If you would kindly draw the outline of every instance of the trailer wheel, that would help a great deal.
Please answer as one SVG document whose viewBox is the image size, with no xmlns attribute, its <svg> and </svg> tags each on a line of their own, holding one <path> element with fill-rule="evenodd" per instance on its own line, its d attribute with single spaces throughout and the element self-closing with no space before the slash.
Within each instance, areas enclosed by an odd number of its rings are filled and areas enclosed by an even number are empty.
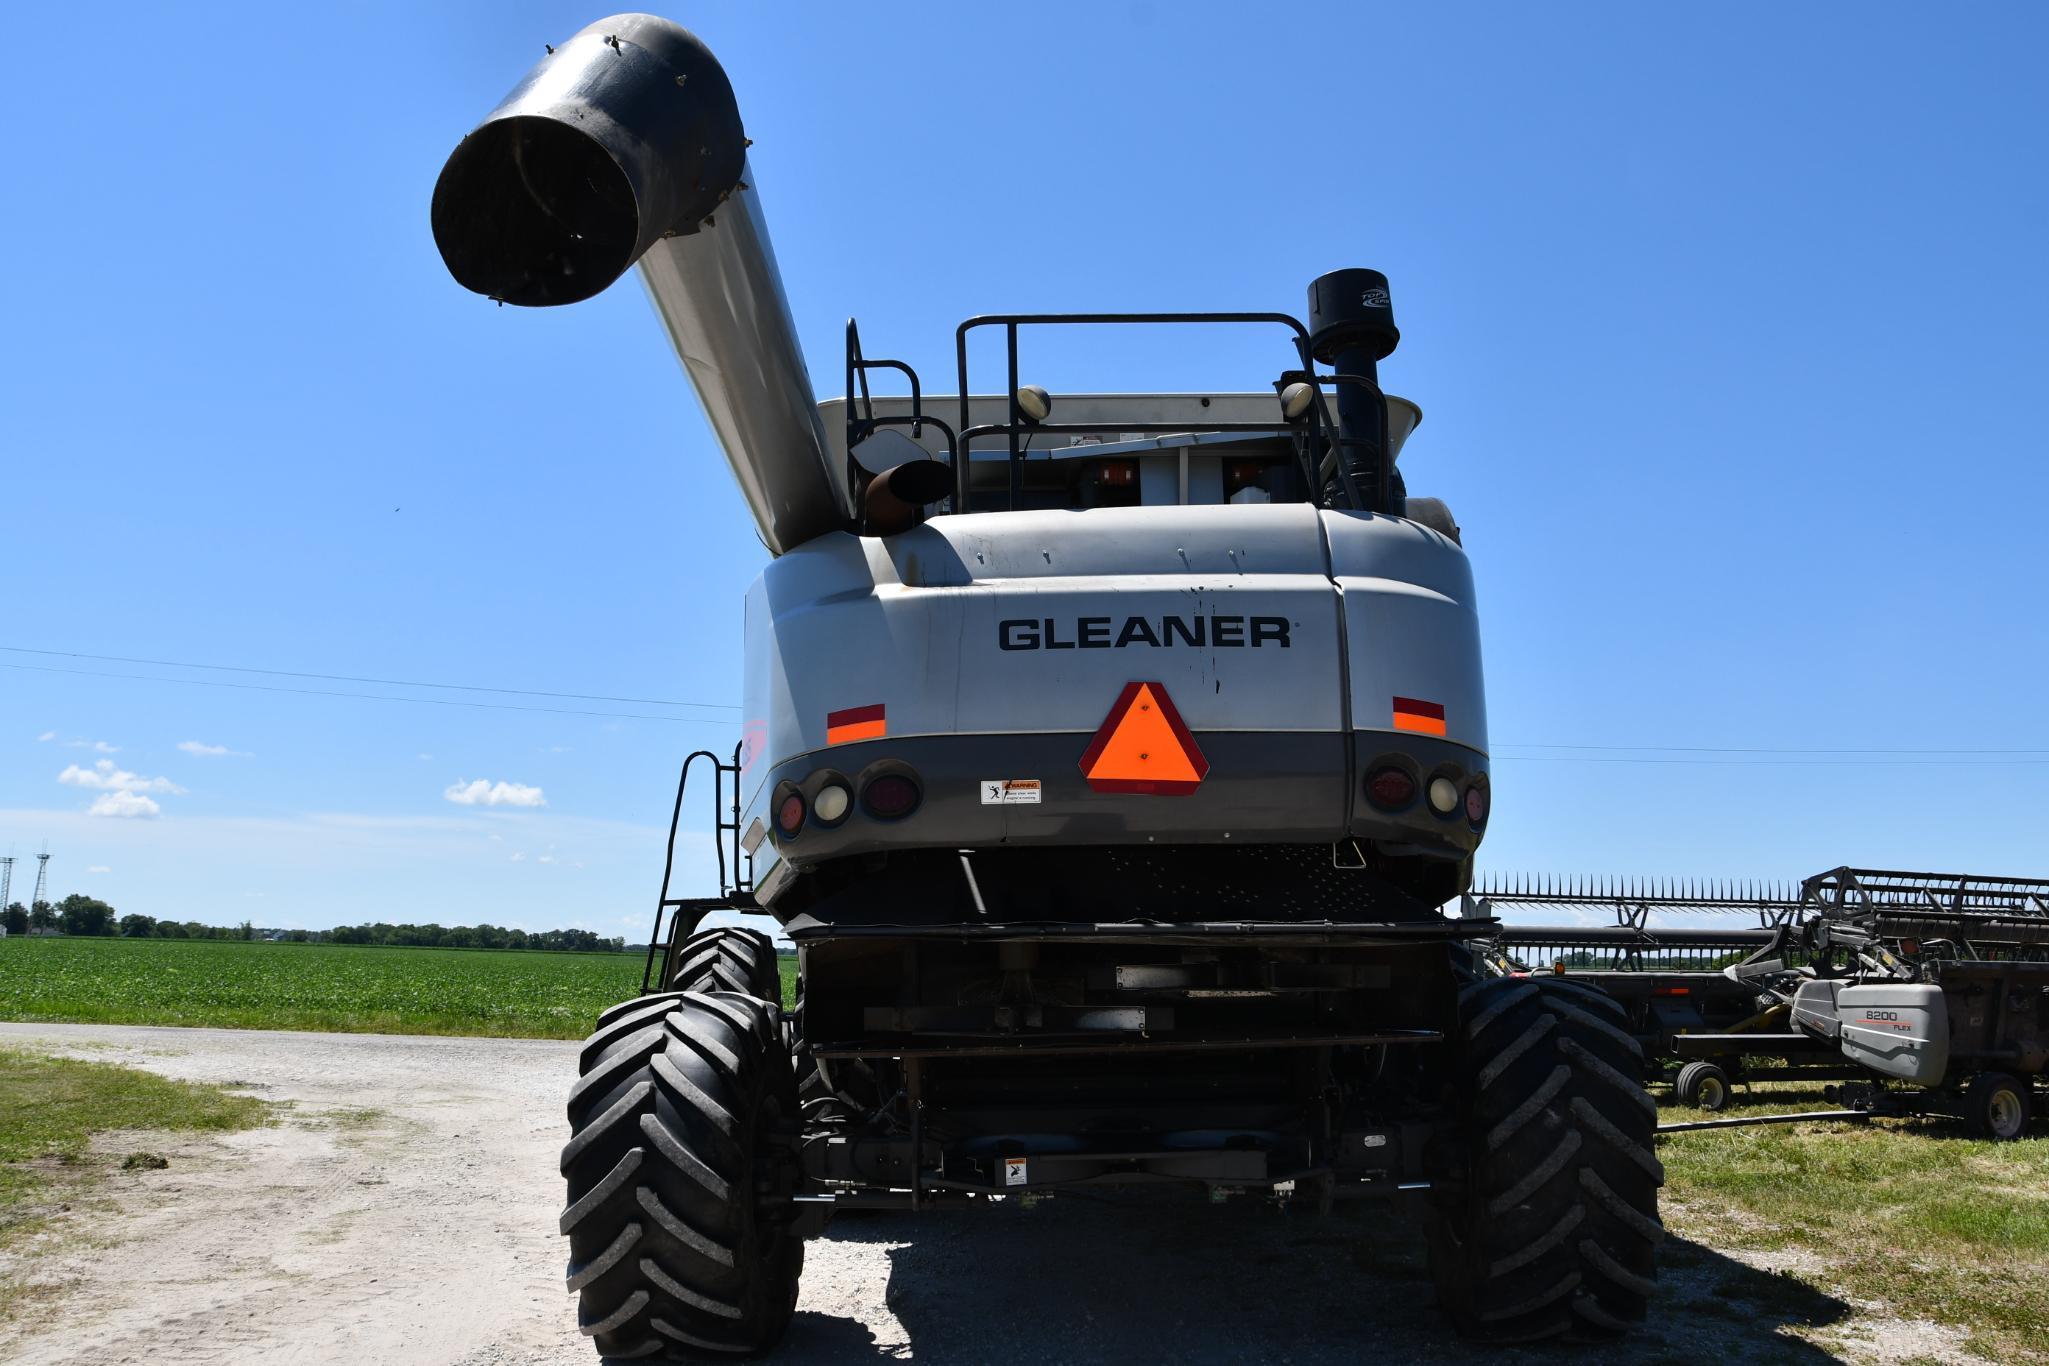
<svg viewBox="0 0 2049 1366">
<path fill-rule="evenodd" d="M 1674 1083 L 1675 1097 L 1680 1103 L 1714 1112 L 1725 1110 L 1731 1101 L 1732 1089 L 1730 1078 L 1723 1068 L 1711 1061 L 1696 1060 L 1683 1065 Z"/>
<path fill-rule="evenodd" d="M 697 932 L 684 941 L 676 956 L 668 987 L 675 991 L 702 992 L 738 992 L 775 1004 L 782 1001 L 780 970 L 772 940 L 760 931 L 736 927 L 719 927 Z"/>
<path fill-rule="evenodd" d="M 573 1135 L 560 1160 L 569 1195 L 559 1226 L 570 1242 L 567 1287 L 580 1295 L 579 1324 L 604 1357 L 635 1357 L 764 1352 L 782 1336 L 794 1309 L 804 1248 L 789 1229 L 788 1204 L 773 1197 L 793 1184 L 788 1162 L 798 1137 L 795 1080 L 780 1035 L 779 1007 L 746 994 L 694 992 L 617 1015 L 587 1042 L 568 1107 Z"/>
<path fill-rule="evenodd" d="M 1971 1132 L 1978 1136 L 1998 1141 L 2017 1140 L 2026 1134 L 2031 1118 L 2031 1097 L 2029 1084 L 2005 1073 L 1985 1073 L 1974 1078 L 1967 1091 L 1964 1103 L 1964 1117 Z"/>
<path fill-rule="evenodd" d="M 1467 987 L 1459 1001 L 1459 1036 L 1452 1042 L 1463 1150 L 1457 1174 L 1429 1210 L 1430 1256 L 1440 1304 L 1466 1335 L 1496 1344 L 1565 1336 L 1612 1337 L 1643 1319 L 1656 1283 L 1656 1246 L 1663 1233 L 1656 1203 L 1664 1172 L 1652 1148 L 1656 1106 L 1641 1084 L 1642 1054 L 1619 1003 L 1594 989 L 1543 979 L 1495 979 Z"/>
</svg>

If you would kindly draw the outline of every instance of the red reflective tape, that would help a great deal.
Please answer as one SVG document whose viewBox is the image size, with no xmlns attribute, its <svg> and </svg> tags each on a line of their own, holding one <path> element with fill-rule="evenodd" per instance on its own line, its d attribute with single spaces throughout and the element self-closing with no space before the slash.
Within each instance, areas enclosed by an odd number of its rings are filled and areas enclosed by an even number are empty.
<svg viewBox="0 0 2049 1366">
<path fill-rule="evenodd" d="M 885 704 L 872 704 L 828 713 L 826 723 L 829 728 L 875 721 L 884 721 L 885 717 Z"/>
</svg>

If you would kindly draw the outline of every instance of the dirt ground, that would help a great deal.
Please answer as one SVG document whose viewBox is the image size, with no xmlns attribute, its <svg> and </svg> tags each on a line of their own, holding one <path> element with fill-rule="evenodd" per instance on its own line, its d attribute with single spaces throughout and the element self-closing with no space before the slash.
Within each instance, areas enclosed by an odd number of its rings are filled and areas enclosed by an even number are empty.
<svg viewBox="0 0 2049 1366">
<path fill-rule="evenodd" d="M 171 1159 L 166 1170 L 117 1173 L 108 1188 L 63 1216 L 30 1267 L 32 1308 L 0 1331 L 0 1361 L 28 1366 L 210 1366 L 258 1362 L 321 1366 L 582 1366 L 593 1359 L 562 1286 L 564 1249 L 554 1230 L 562 1195 L 556 1164 L 577 1045 L 561 1042 L 0 1023 L 0 1041 L 232 1086 L 286 1105 L 275 1125 L 235 1135 L 152 1144 Z M 809 1248 L 798 1314 L 777 1362 L 921 1361 L 994 1363 L 1187 1362 L 1353 1363 L 1365 1353 L 1395 1361 L 1559 1362 L 1579 1358 L 1572 1350 L 1468 1354 L 1432 1310 L 1417 1234 L 1389 1212 L 1365 1205 L 1322 1219 L 1242 1202 L 1217 1208 L 1182 1195 L 1061 1197 L 1035 1208 L 845 1219 Z M 1652 1327 L 1603 1362 L 1965 1361 L 1948 1329 L 1894 1322 L 1674 1235 Z"/>
</svg>

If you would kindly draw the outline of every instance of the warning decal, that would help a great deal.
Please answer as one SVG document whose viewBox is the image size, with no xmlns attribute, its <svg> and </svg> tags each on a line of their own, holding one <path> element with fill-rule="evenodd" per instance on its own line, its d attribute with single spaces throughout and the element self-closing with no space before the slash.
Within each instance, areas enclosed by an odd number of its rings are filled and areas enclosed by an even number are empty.
<svg viewBox="0 0 2049 1366">
<path fill-rule="evenodd" d="M 1194 792 L 1208 771 L 1208 764 L 1164 688 L 1159 682 L 1127 683 L 1078 765 L 1094 792 L 1182 795 Z"/>
<path fill-rule="evenodd" d="M 1006 780 L 982 780 L 979 785 L 981 805 L 1030 804 L 1041 804 L 1042 783 L 1040 779 L 1010 779 Z"/>
<path fill-rule="evenodd" d="M 1004 1159 L 1004 1185 L 1009 1186 L 1021 1186 L 1027 1184 L 1027 1159 L 1022 1157 Z"/>
</svg>

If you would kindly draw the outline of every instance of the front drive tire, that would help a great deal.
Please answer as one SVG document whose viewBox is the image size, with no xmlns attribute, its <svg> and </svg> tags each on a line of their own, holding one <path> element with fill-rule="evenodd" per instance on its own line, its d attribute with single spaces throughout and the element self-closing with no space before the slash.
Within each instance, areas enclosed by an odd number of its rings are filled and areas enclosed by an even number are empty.
<svg viewBox="0 0 2049 1366">
<path fill-rule="evenodd" d="M 1486 1342 L 1513 1343 L 1570 1335 L 1586 1340 L 1613 1337 L 1641 1321 L 1656 1284 L 1656 1246 L 1663 1234 L 1656 1203 L 1664 1172 L 1653 1150 L 1656 1106 L 1640 1081 L 1643 1059 L 1621 1007 L 1603 993 L 1575 984 L 1543 979 L 1496 979 L 1470 986 L 1460 995 L 1459 1036 L 1453 1043 L 1463 1132 L 1460 1176 L 1429 1211 L 1430 1253 L 1440 1303 L 1464 1334 Z"/>
<path fill-rule="evenodd" d="M 747 994 L 688 993 L 613 1014 L 585 1044 L 568 1107 L 573 1136 L 561 1155 L 569 1202 L 559 1223 L 570 1244 L 568 1288 L 580 1295 L 579 1324 L 604 1357 L 689 1359 L 762 1353 L 783 1335 L 795 1307 L 803 1248 L 789 1230 L 788 1204 L 763 1199 L 781 1180 L 798 1131 L 795 1079 L 780 1036 L 779 1008 Z"/>
<path fill-rule="evenodd" d="M 693 933 L 678 949 L 667 989 L 674 991 L 743 993 L 776 1005 L 782 1001 L 780 968 L 772 940 L 761 931 L 738 927 L 718 927 Z"/>
</svg>

